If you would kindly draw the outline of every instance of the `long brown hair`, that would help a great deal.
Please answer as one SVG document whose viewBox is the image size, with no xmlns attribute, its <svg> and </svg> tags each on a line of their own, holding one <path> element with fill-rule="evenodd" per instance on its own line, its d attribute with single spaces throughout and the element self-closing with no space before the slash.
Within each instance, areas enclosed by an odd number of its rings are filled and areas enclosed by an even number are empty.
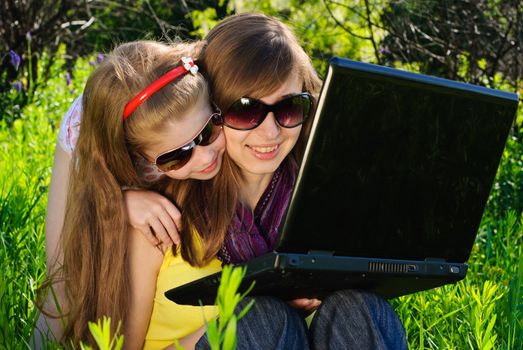
<svg viewBox="0 0 523 350">
<path fill-rule="evenodd" d="M 183 43 L 166 44 L 150 41 L 139 41 L 120 45 L 111 52 L 89 77 L 84 92 L 82 104 L 83 113 L 77 146 L 73 153 L 65 219 L 61 237 L 63 256 L 62 268 L 59 276 L 65 283 L 65 320 L 64 340 L 76 343 L 90 338 L 87 326 L 88 321 L 95 321 L 104 315 L 112 318 L 114 327 L 120 319 L 125 330 L 126 315 L 129 299 L 128 237 L 129 231 L 122 192 L 122 186 L 143 186 L 134 165 L 135 155 L 154 141 L 154 134 L 167 122 L 181 115 L 202 98 L 209 98 L 207 82 L 201 74 L 185 74 L 154 94 L 134 111 L 128 120 L 122 121 L 123 110 L 128 101 L 145 87 L 179 64 L 181 56 L 192 55 L 199 47 Z M 191 188 L 190 181 L 182 181 L 176 185 L 181 196 Z"/>
<path fill-rule="evenodd" d="M 302 79 L 304 91 L 310 92 L 313 96 L 317 96 L 322 83 L 313 67 L 310 59 L 304 51 L 292 30 L 276 18 L 257 13 L 244 13 L 231 16 L 218 23 L 206 36 L 206 43 L 201 55 L 202 65 L 210 81 L 213 100 L 221 110 L 226 110 L 234 101 L 244 96 L 259 98 L 268 95 L 278 89 L 292 74 L 296 74 Z M 210 181 L 201 184 L 203 188 L 199 202 L 206 201 L 206 218 L 194 222 L 205 242 L 205 258 L 212 258 L 217 254 L 221 247 L 239 201 L 239 189 L 243 180 L 238 166 L 225 153 L 221 171 Z M 288 158 L 295 170 L 302 154 L 307 132 L 310 126 L 306 122 L 297 144 Z M 218 194 L 227 201 L 215 201 Z"/>
</svg>

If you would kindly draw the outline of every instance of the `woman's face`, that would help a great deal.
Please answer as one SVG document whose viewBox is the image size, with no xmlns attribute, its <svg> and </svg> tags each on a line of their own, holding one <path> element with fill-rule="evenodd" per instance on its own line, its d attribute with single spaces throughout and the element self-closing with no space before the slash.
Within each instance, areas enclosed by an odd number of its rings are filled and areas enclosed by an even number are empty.
<svg viewBox="0 0 523 350">
<path fill-rule="evenodd" d="M 177 118 L 166 125 L 161 133 L 155 135 L 156 140 L 153 145 L 144 150 L 145 155 L 149 161 L 154 162 L 158 156 L 166 152 L 177 149 L 188 144 L 196 138 L 208 122 L 213 123 L 208 118 L 213 112 L 207 99 L 202 98 L 200 101 L 187 111 L 184 115 Z M 204 146 L 195 146 L 192 150 L 192 154 L 189 161 L 179 169 L 167 171 L 164 173 L 171 178 L 181 180 L 190 178 L 200 180 L 207 180 L 213 177 L 217 174 L 221 167 L 223 155 L 225 148 L 225 139 L 220 127 L 214 126 L 213 132 L 219 134 L 211 144 Z"/>
<path fill-rule="evenodd" d="M 293 128 L 283 128 L 276 121 L 273 113 L 271 111 L 259 126 L 251 130 L 237 130 L 224 126 L 224 131 L 226 142 L 226 147 L 228 154 L 233 161 L 241 168 L 245 175 L 261 175 L 272 174 L 278 167 L 294 147 L 299 137 L 301 129 L 301 125 Z M 286 81 L 277 90 L 270 94 L 259 99 L 266 104 L 271 105 L 291 95 L 302 93 L 302 81 L 297 75 L 293 75 Z"/>
</svg>

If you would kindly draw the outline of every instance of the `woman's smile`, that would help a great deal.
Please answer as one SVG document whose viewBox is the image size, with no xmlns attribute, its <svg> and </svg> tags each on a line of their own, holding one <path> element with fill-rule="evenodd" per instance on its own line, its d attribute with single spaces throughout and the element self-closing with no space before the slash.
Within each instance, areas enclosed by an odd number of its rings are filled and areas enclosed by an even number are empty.
<svg viewBox="0 0 523 350">
<path fill-rule="evenodd" d="M 280 149 L 280 144 L 277 144 L 273 145 L 265 145 L 261 146 L 247 145 L 247 147 L 251 150 L 255 157 L 262 160 L 266 160 L 274 158 L 278 153 L 279 147 Z"/>
</svg>

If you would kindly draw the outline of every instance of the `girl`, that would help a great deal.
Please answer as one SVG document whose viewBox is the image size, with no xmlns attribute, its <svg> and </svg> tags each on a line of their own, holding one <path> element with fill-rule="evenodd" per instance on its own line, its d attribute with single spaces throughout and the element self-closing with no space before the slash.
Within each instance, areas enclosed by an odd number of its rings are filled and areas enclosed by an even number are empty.
<svg viewBox="0 0 523 350">
<path fill-rule="evenodd" d="M 45 309 L 50 313 L 58 313 L 66 327 L 55 321 L 51 328 L 54 336 L 67 343 L 90 339 L 87 323 L 106 315 L 114 319 L 113 326 L 121 319 L 127 348 L 154 347 L 157 337 L 173 340 L 183 338 L 191 329 L 201 327 L 201 310 L 197 307 L 197 326 L 193 327 L 192 321 L 179 317 L 187 310 L 170 302 L 163 308 L 164 314 L 158 314 L 152 306 L 156 280 L 183 281 L 220 270 L 219 263 L 210 259 L 202 260 L 196 240 L 185 242 L 180 252 L 201 268 L 193 268 L 171 251 L 165 258 L 163 252 L 149 244 L 144 244 L 144 236 L 133 231 L 130 234 L 121 187 L 147 187 L 137 172 L 144 162 L 156 165 L 167 177 L 154 185 L 155 190 L 177 194 L 173 199 L 182 207 L 194 191 L 198 191 L 198 180 L 175 181 L 171 180 L 187 177 L 207 179 L 215 175 L 220 168 L 224 149 L 224 138 L 220 128 L 213 125 L 219 115 L 211 108 L 207 83 L 192 60 L 185 56 L 196 53 L 197 46 L 185 44 L 169 45 L 145 41 L 124 44 L 116 48 L 92 74 L 86 84 L 82 104 L 82 126 L 76 147 L 73 153 L 65 217 L 61 238 L 63 256 L 59 257 L 60 268 L 55 268 L 54 282 L 60 309 L 53 309 L 51 294 Z M 154 273 L 142 274 L 143 266 L 154 261 Z M 175 332 L 162 335 L 162 322 L 170 324 Z M 205 308 L 206 318 L 215 316 L 214 308 Z M 189 227 L 191 214 L 182 216 L 182 223 Z M 173 280 L 170 276 L 173 265 L 177 270 Z M 40 325 L 46 330 L 42 317 Z"/>
</svg>

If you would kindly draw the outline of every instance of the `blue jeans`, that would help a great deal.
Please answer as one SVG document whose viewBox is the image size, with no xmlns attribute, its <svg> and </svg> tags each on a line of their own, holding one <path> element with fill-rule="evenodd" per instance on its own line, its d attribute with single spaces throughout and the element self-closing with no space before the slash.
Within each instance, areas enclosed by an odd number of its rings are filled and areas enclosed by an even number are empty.
<svg viewBox="0 0 523 350">
<path fill-rule="evenodd" d="M 353 290 L 342 290 L 334 293 L 323 299 L 321 306 L 317 309 L 308 330 L 304 320 L 297 311 L 281 300 L 270 297 L 255 297 L 255 302 L 252 309 L 238 322 L 237 335 L 237 350 L 252 349 L 303 350 L 310 349 L 318 350 L 323 349 L 407 349 L 405 330 L 396 313 L 386 300 L 374 294 Z M 204 335 L 196 345 L 196 349 L 210 349 L 209 345 Z M 240 311 L 250 299 L 246 297 L 238 307 Z"/>
</svg>

